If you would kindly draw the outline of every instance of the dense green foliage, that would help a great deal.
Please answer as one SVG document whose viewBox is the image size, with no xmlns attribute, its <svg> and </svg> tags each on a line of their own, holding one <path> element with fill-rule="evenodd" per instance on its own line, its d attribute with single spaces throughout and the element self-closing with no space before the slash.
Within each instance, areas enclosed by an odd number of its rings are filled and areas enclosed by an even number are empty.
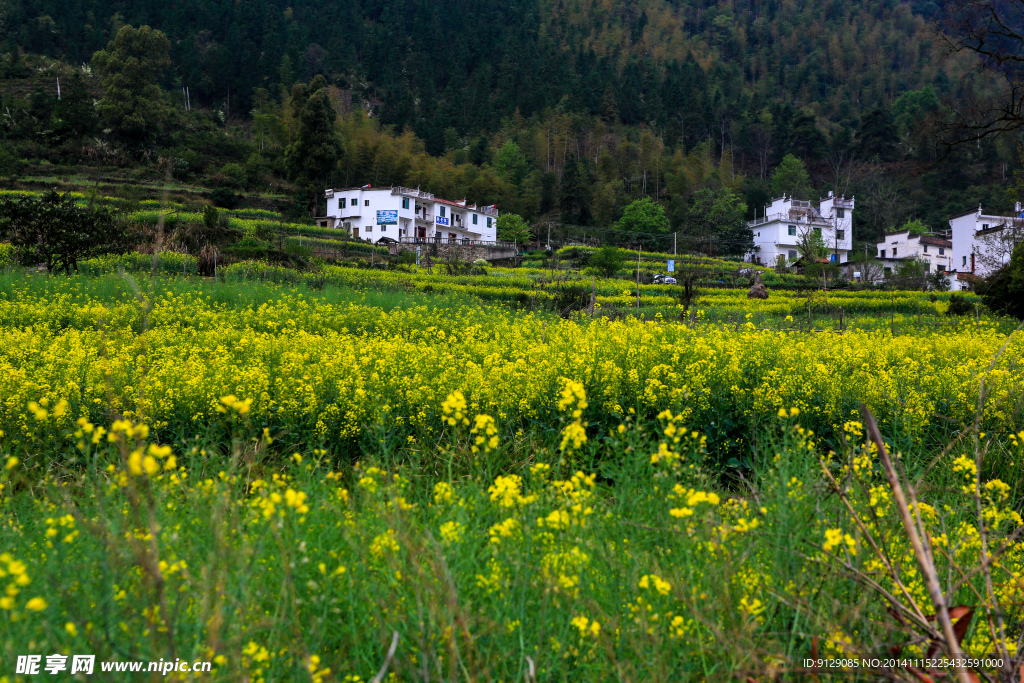
<svg viewBox="0 0 1024 683">
<path fill-rule="evenodd" d="M 89 0 L 19 0 L 5 5 L 8 40 L 27 50 L 83 62 L 107 43 L 111 24 L 149 25 L 166 33 L 172 42 L 177 78 L 204 101 L 221 104 L 231 92 L 234 110 L 250 109 L 255 87 L 281 87 L 322 74 L 379 102 L 386 123 L 412 124 L 434 152 L 442 151 L 446 128 L 453 127 L 462 135 L 484 129 L 517 109 L 527 116 L 564 101 L 569 109 L 607 117 L 615 115 L 628 125 L 653 122 L 694 144 L 725 102 L 743 97 L 763 100 L 822 102 L 825 114 L 845 116 L 860 103 L 878 103 L 916 85 L 945 79 L 927 40 L 925 21 L 936 11 L 931 2 L 900 4 L 886 0 L 810 3 L 798 9 L 783 2 L 699 3 L 695 1 L 647 0 L 620 6 L 612 2 L 569 4 L 528 0 L 508 4 L 466 0 L 441 5 L 405 0 L 369 3 L 363 0 L 239 3 L 186 0 L 173 3 L 135 2 L 123 6 Z"/>
<path fill-rule="evenodd" d="M 606 245 L 594 252 L 589 261 L 589 266 L 605 277 L 614 277 L 626 259 L 626 255 L 622 250 L 610 245 Z"/>
<path fill-rule="evenodd" d="M 102 121 L 123 139 L 136 143 L 145 141 L 160 130 L 167 115 L 166 107 L 158 83 L 165 69 L 170 66 L 170 43 L 165 35 L 148 27 L 135 28 L 123 25 L 105 49 L 97 52 L 92 60 L 103 79 L 104 95 L 96 106 Z"/>
<path fill-rule="evenodd" d="M 285 161 L 292 176 L 315 196 L 327 186 L 342 151 L 342 144 L 333 128 L 337 115 L 330 102 L 326 90 L 326 82 L 322 76 L 316 76 L 308 86 L 296 85 L 292 93 L 294 115 L 298 122 L 295 140 L 285 151 Z"/>
<path fill-rule="evenodd" d="M 123 225 L 118 225 L 108 210 L 77 205 L 74 198 L 51 191 L 39 196 L 28 196 L 15 199 L 8 197 L 0 198 L 0 239 L 9 240 L 21 264 L 28 266 L 45 265 L 50 272 L 70 273 L 78 270 L 78 261 L 102 254 L 126 250 L 130 244 Z"/>
</svg>

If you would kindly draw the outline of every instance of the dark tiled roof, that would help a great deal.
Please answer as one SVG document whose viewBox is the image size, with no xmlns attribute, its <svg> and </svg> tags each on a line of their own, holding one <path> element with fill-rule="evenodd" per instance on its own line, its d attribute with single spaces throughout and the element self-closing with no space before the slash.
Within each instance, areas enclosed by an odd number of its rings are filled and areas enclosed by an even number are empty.
<svg viewBox="0 0 1024 683">
<path fill-rule="evenodd" d="M 932 245 L 941 247 L 952 248 L 952 242 L 946 239 L 937 237 L 924 235 L 920 237 L 920 243 L 923 244 Z"/>
<path fill-rule="evenodd" d="M 975 233 L 978 235 L 985 235 L 990 234 L 1001 231 L 1007 226 L 1004 224 L 998 224 L 986 229 L 979 230 Z"/>
<path fill-rule="evenodd" d="M 442 203 L 448 205 L 464 209 L 467 208 L 465 201 L 461 203 L 455 201 L 443 199 L 435 197 L 434 201 L 438 203 Z"/>
<path fill-rule="evenodd" d="M 952 216 L 951 215 L 949 220 L 951 220 L 969 215 L 978 213 L 978 209 L 972 209 Z"/>
</svg>

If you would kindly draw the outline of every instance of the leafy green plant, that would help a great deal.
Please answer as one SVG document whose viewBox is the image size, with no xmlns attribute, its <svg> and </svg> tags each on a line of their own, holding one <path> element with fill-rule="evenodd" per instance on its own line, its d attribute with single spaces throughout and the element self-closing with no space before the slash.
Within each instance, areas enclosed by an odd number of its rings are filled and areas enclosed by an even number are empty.
<svg viewBox="0 0 1024 683">
<path fill-rule="evenodd" d="M 626 260 L 626 254 L 620 249 L 611 245 L 605 245 L 591 255 L 588 266 L 600 274 L 604 277 L 610 278 L 615 276 Z"/>
<path fill-rule="evenodd" d="M 78 262 L 101 254 L 125 252 L 131 243 L 124 226 L 117 223 L 108 209 L 79 206 L 72 197 L 49 191 L 38 197 L 0 198 L 0 237 L 9 239 L 16 251 L 18 261 L 23 265 L 32 266 L 44 264 L 51 273 L 61 272 L 68 274 L 78 269 Z"/>
<path fill-rule="evenodd" d="M 947 315 L 952 316 L 962 316 L 972 314 L 976 311 L 974 307 L 963 295 L 954 294 L 950 296 L 948 303 Z"/>
</svg>

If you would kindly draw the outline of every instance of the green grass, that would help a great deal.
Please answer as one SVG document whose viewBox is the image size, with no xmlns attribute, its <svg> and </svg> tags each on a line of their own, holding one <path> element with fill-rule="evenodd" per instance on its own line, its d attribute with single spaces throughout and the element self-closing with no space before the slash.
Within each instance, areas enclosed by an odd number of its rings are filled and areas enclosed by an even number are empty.
<svg viewBox="0 0 1024 683">
<path fill-rule="evenodd" d="M 101 660 L 216 660 L 213 680 L 295 680 L 306 675 L 314 654 L 326 680 L 368 680 L 381 665 L 395 631 L 400 643 L 388 667 L 401 681 L 429 675 L 444 679 L 513 680 L 523 677 L 532 660 L 539 679 L 568 681 L 619 678 L 669 680 L 764 676 L 773 668 L 798 669 L 814 649 L 823 656 L 841 656 L 847 638 L 858 655 L 884 656 L 890 643 L 909 642 L 913 631 L 897 628 L 880 596 L 864 592 L 841 568 L 845 555 L 820 553 L 826 530 L 838 528 L 855 536 L 861 558 L 871 554 L 820 473 L 821 450 L 809 448 L 794 419 L 767 428 L 753 477 L 724 481 L 707 465 L 697 439 L 674 446 L 664 431 L 671 422 L 606 424 L 576 452 L 559 452 L 558 434 L 539 429 L 503 440 L 487 455 L 472 453 L 473 436 L 460 425 L 432 444 L 394 441 L 386 419 L 376 426 L 378 438 L 357 464 L 333 458 L 330 445 L 284 460 L 258 424 L 230 410 L 219 420 L 235 437 L 223 441 L 220 429 L 202 429 L 168 443 L 178 462 L 162 474 L 132 476 L 131 453 L 148 440 L 133 438 L 91 446 L 87 425 L 57 452 L 25 453 L 9 440 L 1 450 L 19 454 L 21 462 L 5 472 L 4 514 L 19 523 L 0 528 L 4 551 L 25 565 L 28 579 L 0 628 L 6 654 L 90 651 Z M 973 519 L 948 465 L 930 473 L 924 495 L 948 529 Z M 910 562 L 894 513 L 881 523 L 900 562 Z M 690 489 L 715 493 L 720 501 L 687 505 Z M 430 454 L 439 460 L 435 476 L 409 464 Z M 660 440 L 680 457 L 650 463 Z M 852 462 L 857 450 L 833 457 L 834 467 Z M 25 607 L 34 596 L 47 602 L 39 612 Z M 973 605 L 970 587 L 951 597 Z M 866 486 L 882 483 L 878 473 L 865 473 Z M 969 643 L 983 640 L 977 627 L 968 633 Z"/>
</svg>

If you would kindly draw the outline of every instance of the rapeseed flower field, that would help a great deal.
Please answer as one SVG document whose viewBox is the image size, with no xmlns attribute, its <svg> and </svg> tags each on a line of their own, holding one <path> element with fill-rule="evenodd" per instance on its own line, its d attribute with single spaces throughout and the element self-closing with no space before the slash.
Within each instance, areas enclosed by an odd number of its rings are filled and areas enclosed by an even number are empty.
<svg viewBox="0 0 1024 683">
<path fill-rule="evenodd" d="M 928 659 L 943 636 L 930 600 L 933 574 L 953 609 L 963 654 L 990 673 L 1017 656 L 1022 590 L 1020 463 L 1024 453 L 1022 342 L 1006 321 L 973 318 L 896 334 L 890 325 L 817 333 L 711 316 L 687 320 L 560 316 L 499 306 L 467 295 L 387 294 L 353 281 L 319 290 L 250 281 L 200 284 L 167 277 L 113 276 L 47 279 L 11 275 L 0 278 L 0 502 L 4 513 L 0 533 L 0 639 L 6 655 L 90 652 L 105 660 L 202 660 L 212 662 L 211 680 L 254 681 L 716 679 L 826 673 L 818 659 L 838 661 L 855 677 L 928 668 L 923 664 L 884 664 L 883 658 Z M 913 502 L 888 479 L 890 458 Z M 894 304 L 878 294 L 882 319 Z M 932 565 L 918 562 L 922 538 Z"/>
</svg>

